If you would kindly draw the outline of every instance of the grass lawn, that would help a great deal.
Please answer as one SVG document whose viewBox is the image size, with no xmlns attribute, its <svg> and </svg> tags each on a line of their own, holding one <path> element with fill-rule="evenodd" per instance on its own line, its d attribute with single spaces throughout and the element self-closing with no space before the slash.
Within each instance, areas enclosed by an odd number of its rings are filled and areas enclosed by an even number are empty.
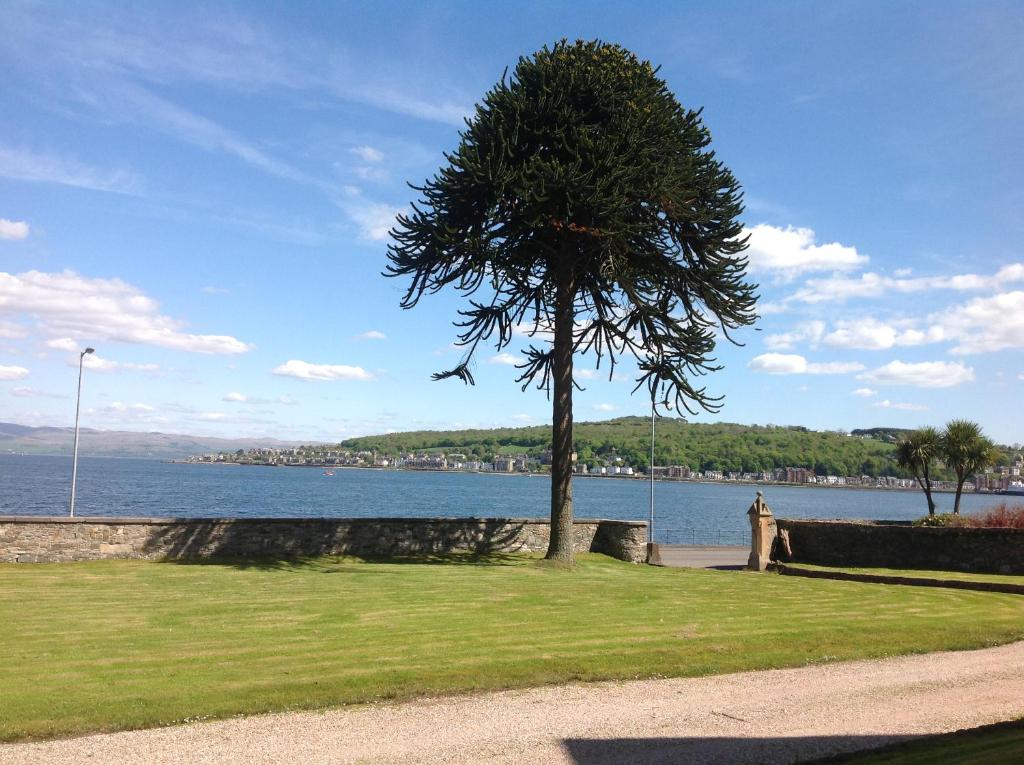
<svg viewBox="0 0 1024 765">
<path fill-rule="evenodd" d="M 924 578 L 959 581 L 967 581 L 1024 585 L 1024 575 L 1008 575 L 950 571 L 905 569 L 842 567 L 833 567 L 799 563 L 795 563 L 791 565 L 797 568 L 822 571 L 910 578 Z"/>
<path fill-rule="evenodd" d="M 877 585 L 746 573 L 633 566 L 598 555 L 584 555 L 574 569 L 553 568 L 528 557 L 489 559 L 454 558 L 444 563 L 370 563 L 346 560 L 246 566 L 118 561 L 0 567 L 0 740 L 11 740 L 167 724 L 192 719 L 276 710 L 320 707 L 410 696 L 583 680 L 695 675 L 944 649 L 974 648 L 1024 638 L 1024 597 L 995 593 Z"/>
<path fill-rule="evenodd" d="M 933 765 L 938 762 L 944 765 L 1018 765 L 1024 761 L 1024 721 L 1016 721 L 942 735 L 929 737 L 887 747 L 878 750 L 841 756 L 824 762 L 848 765 Z"/>
</svg>

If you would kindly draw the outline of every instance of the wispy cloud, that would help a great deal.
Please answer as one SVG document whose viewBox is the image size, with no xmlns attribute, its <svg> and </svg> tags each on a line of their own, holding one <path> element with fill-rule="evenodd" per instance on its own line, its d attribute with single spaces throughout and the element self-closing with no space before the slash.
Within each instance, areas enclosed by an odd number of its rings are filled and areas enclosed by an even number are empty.
<svg viewBox="0 0 1024 765">
<path fill-rule="evenodd" d="M 492 364 L 510 366 L 514 366 L 522 363 L 524 360 L 520 357 L 507 352 L 502 352 L 488 358 L 488 363 Z"/>
<path fill-rule="evenodd" d="M 29 375 L 29 371 L 27 368 L 19 366 L 14 366 L 0 365 L 0 380 L 7 381 L 19 380 L 24 378 Z"/>
<path fill-rule="evenodd" d="M 927 411 L 928 407 L 924 405 L 901 402 L 895 402 L 885 399 L 871 404 L 872 408 L 888 409 L 910 411 Z"/>
<path fill-rule="evenodd" d="M 369 330 L 357 336 L 357 339 L 363 340 L 378 341 L 387 340 L 387 335 L 383 332 L 376 330 Z"/>
<path fill-rule="evenodd" d="M 114 361 L 94 353 L 83 357 L 82 364 L 86 369 L 102 373 L 110 373 L 124 371 L 139 372 L 154 375 L 161 369 L 157 363 L 143 363 Z M 66 366 L 77 367 L 79 363 L 79 357 L 76 355 L 68 358 Z"/>
<path fill-rule="evenodd" d="M 350 188 L 347 198 L 340 200 L 339 206 L 349 219 L 354 223 L 361 238 L 368 241 L 379 242 L 387 239 L 390 231 L 396 224 L 396 218 L 403 210 L 385 203 L 377 202 L 364 198 L 359 190 Z"/>
<path fill-rule="evenodd" d="M 337 364 L 318 364 L 292 359 L 271 370 L 274 375 L 292 377 L 303 380 L 312 381 L 355 380 L 364 381 L 373 380 L 375 376 L 361 367 Z"/>
<path fill-rule="evenodd" d="M 0 218 L 0 240 L 25 240 L 29 235 L 30 231 L 30 227 L 27 222 L 10 220 L 4 218 Z"/>
<path fill-rule="evenodd" d="M 23 148 L 0 147 L 0 176 L 20 180 L 56 184 L 93 190 L 123 194 L 139 194 L 140 184 L 134 173 L 123 169 L 102 170 L 69 157 L 64 157 Z"/>
<path fill-rule="evenodd" d="M 748 363 L 748 369 L 775 375 L 786 375 L 803 374 L 822 375 L 847 374 L 863 370 L 865 365 L 857 362 L 809 362 L 805 357 L 795 354 L 768 353 L 757 356 Z"/>
<path fill-rule="evenodd" d="M 43 391 L 29 387 L 14 387 L 10 392 L 12 396 L 23 398 L 40 398 L 63 399 L 70 398 L 66 395 L 57 394 Z"/>
<path fill-rule="evenodd" d="M 380 163 L 384 158 L 383 152 L 370 146 L 364 145 L 362 146 L 354 147 L 349 151 L 363 162 L 372 163 Z"/>
<path fill-rule="evenodd" d="M 881 385 L 902 385 L 926 388 L 944 388 L 953 387 L 975 380 L 974 369 L 959 362 L 936 361 L 911 363 L 895 360 L 885 365 L 858 375 L 858 379 Z"/>
</svg>

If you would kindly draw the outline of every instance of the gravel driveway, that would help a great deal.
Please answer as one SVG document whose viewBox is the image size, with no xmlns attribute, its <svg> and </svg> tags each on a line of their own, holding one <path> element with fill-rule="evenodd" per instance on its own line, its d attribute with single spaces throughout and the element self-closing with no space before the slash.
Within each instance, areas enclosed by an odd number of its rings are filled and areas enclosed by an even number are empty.
<svg viewBox="0 0 1024 765">
<path fill-rule="evenodd" d="M 46 763 L 168 763 L 563 763 L 581 765 L 612 763 L 747 763 L 788 762 L 887 743 L 894 740 L 1024 717 L 1024 641 L 996 648 L 698 678 L 569 685 L 317 712 L 272 715 L 44 742 L 0 746 L 0 762 L 10 765 Z"/>
</svg>

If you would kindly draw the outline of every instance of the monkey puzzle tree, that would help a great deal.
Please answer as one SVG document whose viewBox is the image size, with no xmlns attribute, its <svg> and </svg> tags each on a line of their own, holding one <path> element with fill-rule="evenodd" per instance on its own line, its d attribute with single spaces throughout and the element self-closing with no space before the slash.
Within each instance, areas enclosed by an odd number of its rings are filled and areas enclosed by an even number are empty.
<svg viewBox="0 0 1024 765">
<path fill-rule="evenodd" d="M 755 285 L 745 282 L 745 239 L 738 218 L 743 208 L 739 184 L 709 148 L 710 136 L 697 111 L 683 109 L 652 66 L 621 47 L 599 42 L 560 42 L 518 62 L 511 77 L 503 77 L 483 99 L 439 173 L 416 190 L 423 196 L 409 215 L 399 216 L 388 250 L 387 276 L 412 278 L 401 307 L 413 308 L 422 296 L 451 286 L 472 298 L 457 324 L 465 353 L 456 367 L 434 375 L 434 380 L 455 377 L 472 385 L 471 361 L 482 340 L 501 350 L 521 328 L 532 338 L 517 382 L 553 392 L 550 559 L 572 561 L 572 403 L 574 354 L 595 353 L 597 366 L 607 357 L 609 379 L 620 358 L 629 355 L 637 362 L 636 389 L 646 388 L 653 403 L 673 398 L 678 408 L 716 410 L 719 402 L 691 379 L 720 368 L 712 356 L 716 334 L 754 323 Z"/>
</svg>

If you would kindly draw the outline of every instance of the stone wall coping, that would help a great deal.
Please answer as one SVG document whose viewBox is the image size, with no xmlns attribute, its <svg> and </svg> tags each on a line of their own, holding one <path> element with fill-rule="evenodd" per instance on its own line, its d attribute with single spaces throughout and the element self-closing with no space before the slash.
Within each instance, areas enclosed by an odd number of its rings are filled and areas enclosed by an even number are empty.
<svg viewBox="0 0 1024 765">
<path fill-rule="evenodd" d="M 957 533 L 976 534 L 1015 534 L 1024 535 L 1024 529 L 1005 527 L 932 526 L 914 526 L 912 521 L 849 519 L 837 519 L 833 520 L 819 519 L 786 519 L 780 518 L 776 520 L 781 524 L 796 524 L 865 527 L 870 528 L 893 527 L 913 529 L 915 532 L 947 534 Z"/>
<path fill-rule="evenodd" d="M 551 520 L 540 518 L 465 517 L 333 517 L 316 516 L 276 517 L 160 517 L 64 516 L 0 515 L 0 524 L 9 523 L 95 524 L 100 525 L 172 525 L 182 523 L 219 523 L 228 522 L 289 524 L 298 522 L 305 523 L 396 524 L 410 524 L 491 523 L 549 525 Z M 638 528 L 647 526 L 647 522 L 610 519 L 579 519 L 574 519 L 574 524 L 593 524 L 618 525 Z"/>
</svg>

